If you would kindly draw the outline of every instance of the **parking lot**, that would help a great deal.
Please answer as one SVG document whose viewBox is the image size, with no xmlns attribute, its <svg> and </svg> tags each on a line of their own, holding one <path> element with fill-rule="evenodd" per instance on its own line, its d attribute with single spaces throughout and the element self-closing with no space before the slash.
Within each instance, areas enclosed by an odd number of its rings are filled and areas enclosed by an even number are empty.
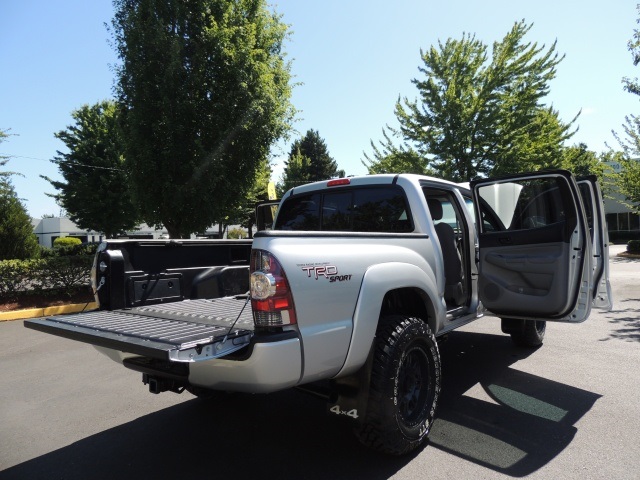
<svg viewBox="0 0 640 480">
<path fill-rule="evenodd" d="M 442 346 L 443 388 L 438 415 L 427 446 L 413 455 L 393 459 L 362 448 L 345 424 L 325 415 L 323 401 L 296 391 L 265 395 L 231 395 L 211 403 L 183 394 L 150 395 L 140 381 L 140 375 L 116 365 L 90 346 L 25 329 L 20 321 L 0 323 L 0 479 L 193 478 L 232 478 L 351 479 L 496 478 L 519 477 L 553 479 L 634 479 L 640 477 L 640 261 L 614 257 L 623 247 L 612 247 L 611 278 L 614 294 L 614 310 L 604 313 L 596 312 L 582 325 L 548 324 L 544 345 L 535 351 L 518 348 L 500 330 L 499 319 L 487 317 L 452 334 Z"/>
</svg>

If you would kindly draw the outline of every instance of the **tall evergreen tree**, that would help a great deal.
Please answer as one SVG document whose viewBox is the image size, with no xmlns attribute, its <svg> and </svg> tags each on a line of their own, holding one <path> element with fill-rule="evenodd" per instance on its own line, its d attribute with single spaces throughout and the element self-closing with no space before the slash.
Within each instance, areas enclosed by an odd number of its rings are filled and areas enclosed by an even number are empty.
<svg viewBox="0 0 640 480">
<path fill-rule="evenodd" d="M 60 206 L 65 209 L 71 220 L 83 229 L 103 232 L 107 238 L 112 238 L 121 233 L 134 229 L 139 222 L 139 217 L 132 201 L 128 178 L 124 169 L 124 148 L 118 126 L 118 111 L 115 101 L 104 101 L 91 106 L 85 105 L 71 113 L 75 123 L 55 134 L 56 138 L 62 141 L 68 150 L 65 154 L 59 150 L 52 162 L 56 164 L 65 181 L 58 181 L 45 177 L 59 193 L 52 195 Z"/>
<path fill-rule="evenodd" d="M 184 237 L 193 232 L 202 231 L 224 217 L 244 200 L 247 190 L 253 185 L 259 168 L 269 155 L 271 145 L 287 132 L 295 111 L 291 105 L 290 67 L 283 51 L 283 43 L 287 35 L 287 27 L 263 0 L 114 0 L 116 14 L 112 23 L 114 40 L 121 63 L 117 69 L 117 92 L 126 147 L 126 159 L 137 203 L 143 218 L 148 224 L 166 227 L 172 238 Z"/>
<path fill-rule="evenodd" d="M 306 132 L 305 136 L 300 139 L 295 140 L 292 145 L 289 154 L 288 159 L 285 163 L 285 168 L 278 189 L 281 194 L 292 188 L 306 183 L 345 176 L 344 170 L 339 170 L 336 162 L 330 155 L 325 142 L 320 136 L 317 130 L 310 129 Z"/>
</svg>

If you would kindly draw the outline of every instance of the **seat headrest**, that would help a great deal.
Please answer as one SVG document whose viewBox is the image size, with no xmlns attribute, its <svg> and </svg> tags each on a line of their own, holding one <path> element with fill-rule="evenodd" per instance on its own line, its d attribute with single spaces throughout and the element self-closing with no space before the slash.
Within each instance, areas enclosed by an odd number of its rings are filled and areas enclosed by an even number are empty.
<svg viewBox="0 0 640 480">
<path fill-rule="evenodd" d="M 441 202 L 437 199 L 433 198 L 429 198 L 427 201 L 429 210 L 431 214 L 433 220 L 438 220 L 442 219 L 443 215 L 443 210 Z"/>
</svg>

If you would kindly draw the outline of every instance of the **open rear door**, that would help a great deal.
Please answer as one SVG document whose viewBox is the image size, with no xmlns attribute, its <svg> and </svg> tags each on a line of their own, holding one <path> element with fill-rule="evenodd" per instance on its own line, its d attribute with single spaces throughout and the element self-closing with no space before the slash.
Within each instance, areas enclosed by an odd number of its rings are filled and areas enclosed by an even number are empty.
<svg viewBox="0 0 640 480">
<path fill-rule="evenodd" d="M 502 317 L 538 320 L 549 320 L 579 323 L 588 318 L 592 301 L 592 254 L 587 221 L 578 185 L 570 172 L 559 170 L 475 181 L 471 183 L 479 233 L 478 292 L 480 299 L 489 310 Z"/>
<path fill-rule="evenodd" d="M 593 296 L 592 307 L 608 311 L 612 308 L 613 300 L 609 278 L 609 248 L 608 233 L 606 225 L 603 200 L 601 190 L 596 175 L 578 178 L 578 184 L 584 205 L 591 238 L 593 259 L 592 263 L 593 279 Z"/>
</svg>

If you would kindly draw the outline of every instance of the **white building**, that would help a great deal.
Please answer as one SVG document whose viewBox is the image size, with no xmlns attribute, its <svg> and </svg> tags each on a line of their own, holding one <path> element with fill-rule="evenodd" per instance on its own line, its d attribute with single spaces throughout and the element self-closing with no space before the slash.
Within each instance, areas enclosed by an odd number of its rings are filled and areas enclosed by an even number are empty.
<svg viewBox="0 0 640 480">
<path fill-rule="evenodd" d="M 68 236 L 78 238 L 84 243 L 91 242 L 100 242 L 103 238 L 101 234 L 97 232 L 89 232 L 81 230 L 67 217 L 54 217 L 33 220 L 34 226 L 34 232 L 38 239 L 40 245 L 51 248 L 55 239 L 61 237 L 66 237 Z"/>
</svg>

